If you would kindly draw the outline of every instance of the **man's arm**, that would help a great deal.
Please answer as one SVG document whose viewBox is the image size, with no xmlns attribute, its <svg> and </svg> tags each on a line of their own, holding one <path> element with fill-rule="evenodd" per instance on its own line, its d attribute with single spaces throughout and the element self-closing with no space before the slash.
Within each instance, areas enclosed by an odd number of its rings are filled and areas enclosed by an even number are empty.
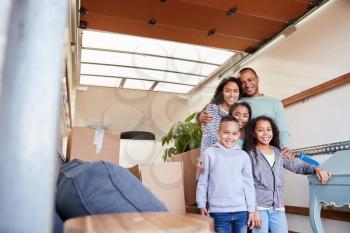
<svg viewBox="0 0 350 233">
<path fill-rule="evenodd" d="M 275 118 L 275 122 L 279 130 L 280 134 L 280 143 L 281 143 L 283 147 L 291 148 L 290 137 L 289 131 L 288 130 L 288 126 L 285 114 L 285 110 L 281 101 L 277 100 L 275 106 L 276 104 Z"/>
</svg>

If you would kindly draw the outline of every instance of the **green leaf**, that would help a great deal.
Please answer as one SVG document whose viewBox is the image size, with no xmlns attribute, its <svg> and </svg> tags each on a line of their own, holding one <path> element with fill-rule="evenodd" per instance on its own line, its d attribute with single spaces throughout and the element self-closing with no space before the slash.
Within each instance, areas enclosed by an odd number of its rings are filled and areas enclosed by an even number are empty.
<svg viewBox="0 0 350 233">
<path fill-rule="evenodd" d="M 175 145 L 166 149 L 165 150 L 162 157 L 165 162 L 167 160 L 176 154 L 188 151 L 199 147 L 201 141 L 202 131 L 200 126 L 194 122 L 192 122 L 196 115 L 196 113 L 193 113 L 187 117 L 184 122 L 177 122 L 172 126 L 167 134 L 163 136 L 161 140 L 163 147 L 171 143 Z"/>
<path fill-rule="evenodd" d="M 168 156 L 168 150 L 167 148 L 164 152 L 162 157 L 164 161 L 166 161 Z"/>
<path fill-rule="evenodd" d="M 185 122 L 189 122 L 193 120 L 195 117 L 197 113 L 195 112 L 193 113 L 186 118 L 185 121 Z"/>
</svg>

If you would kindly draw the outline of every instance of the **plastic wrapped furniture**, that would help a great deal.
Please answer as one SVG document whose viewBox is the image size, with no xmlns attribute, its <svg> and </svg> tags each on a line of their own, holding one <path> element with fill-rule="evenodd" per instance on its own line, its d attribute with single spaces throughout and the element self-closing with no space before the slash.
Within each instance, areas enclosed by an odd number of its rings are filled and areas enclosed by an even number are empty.
<svg viewBox="0 0 350 233">
<path fill-rule="evenodd" d="M 350 166 L 349 168 L 350 160 L 350 151 L 340 151 L 336 153 L 321 166 L 323 169 L 328 171 L 332 173 L 332 177 L 328 183 L 324 185 L 321 184 L 315 176 L 309 176 L 310 196 L 310 202 L 309 206 L 310 216 L 310 222 L 314 233 L 325 233 L 322 225 L 320 213 L 323 205 L 332 205 L 337 206 L 350 205 Z"/>
</svg>

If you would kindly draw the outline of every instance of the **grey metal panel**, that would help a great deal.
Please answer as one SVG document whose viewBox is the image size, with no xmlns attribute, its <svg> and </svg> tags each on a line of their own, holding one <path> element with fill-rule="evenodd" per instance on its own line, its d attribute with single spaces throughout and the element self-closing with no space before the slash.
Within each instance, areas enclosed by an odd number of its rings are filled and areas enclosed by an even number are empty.
<svg viewBox="0 0 350 233">
<path fill-rule="evenodd" d="M 64 57 L 63 59 L 65 27 L 68 10 L 68 0 L 13 0 L 10 15 L 10 19 L 6 36 L 8 42 L 4 56 L 4 68 L 1 74 L 2 79 L 0 103 L 0 219 L 0 232 L 13 233 L 47 233 L 52 231 L 55 182 L 55 171 L 57 163 L 56 146 L 57 137 L 61 82 L 64 75 L 63 71 Z"/>
<path fill-rule="evenodd" d="M 4 54 L 5 48 L 7 41 L 6 35 L 8 30 L 8 25 L 9 15 L 12 4 L 11 5 L 11 0 L 1 0 L 0 3 L 0 48 L 0 72 L 2 71 Z M 2 76 L 0 74 L 0 91 L 1 89 L 1 78 Z"/>
<path fill-rule="evenodd" d="M 338 151 L 349 150 L 350 150 L 350 141 L 340 141 L 342 142 L 338 142 L 320 145 L 313 146 L 301 148 L 293 149 L 292 152 L 293 152 L 295 156 L 300 156 L 301 152 L 302 153 L 313 156 L 316 155 L 332 154 Z"/>
</svg>

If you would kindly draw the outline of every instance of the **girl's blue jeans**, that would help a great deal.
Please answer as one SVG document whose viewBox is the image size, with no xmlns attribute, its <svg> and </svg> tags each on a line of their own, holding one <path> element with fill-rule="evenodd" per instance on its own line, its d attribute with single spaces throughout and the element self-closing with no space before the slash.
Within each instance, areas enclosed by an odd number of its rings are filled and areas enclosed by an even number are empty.
<svg viewBox="0 0 350 233">
<path fill-rule="evenodd" d="M 270 210 L 265 210 L 259 211 L 260 216 L 262 220 L 262 227 L 259 229 L 255 228 L 253 229 L 253 233 L 269 233 L 267 232 L 276 233 L 288 233 L 288 227 L 285 212 L 283 211 L 277 211 L 272 209 Z"/>
<path fill-rule="evenodd" d="M 247 211 L 242 211 L 238 212 L 218 213 L 210 213 L 210 216 L 214 219 L 215 231 L 215 232 L 220 233 L 247 233 L 247 229 L 248 213 Z"/>
</svg>

